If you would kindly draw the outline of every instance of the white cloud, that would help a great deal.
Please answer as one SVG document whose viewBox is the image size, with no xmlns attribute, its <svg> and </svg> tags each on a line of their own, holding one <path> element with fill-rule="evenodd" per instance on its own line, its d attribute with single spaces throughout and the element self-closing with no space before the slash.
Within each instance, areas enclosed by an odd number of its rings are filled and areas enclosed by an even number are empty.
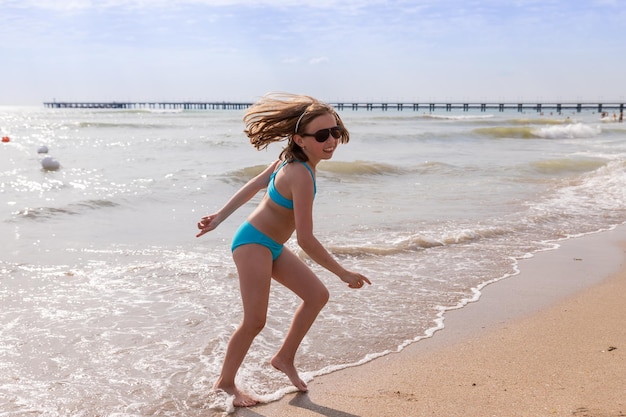
<svg viewBox="0 0 626 417">
<path fill-rule="evenodd" d="M 281 60 L 281 61 L 283 64 L 292 65 L 296 64 L 302 61 L 301 60 L 301 59 L 297 57 L 289 57 Z"/>
<path fill-rule="evenodd" d="M 329 62 L 329 58 L 324 56 L 325 57 L 319 57 L 313 58 L 309 60 L 309 64 L 314 65 L 318 65 L 324 63 Z"/>
</svg>

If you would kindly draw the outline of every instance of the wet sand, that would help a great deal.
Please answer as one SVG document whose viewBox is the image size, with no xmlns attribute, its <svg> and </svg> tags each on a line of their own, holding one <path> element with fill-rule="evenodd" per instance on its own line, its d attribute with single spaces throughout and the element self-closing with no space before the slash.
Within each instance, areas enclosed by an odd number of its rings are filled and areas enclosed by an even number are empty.
<svg viewBox="0 0 626 417">
<path fill-rule="evenodd" d="M 309 383 L 309 394 L 289 394 L 280 401 L 235 411 L 237 417 L 279 417 L 320 416 L 334 417 L 435 416 L 442 417 L 467 416 L 559 416 L 614 417 L 626 415 L 626 226 L 615 230 L 564 241 L 559 249 L 540 253 L 532 258 L 520 261 L 520 274 L 485 287 L 480 301 L 446 314 L 444 329 L 396 354 L 387 355 L 364 365 L 317 377 Z"/>
</svg>

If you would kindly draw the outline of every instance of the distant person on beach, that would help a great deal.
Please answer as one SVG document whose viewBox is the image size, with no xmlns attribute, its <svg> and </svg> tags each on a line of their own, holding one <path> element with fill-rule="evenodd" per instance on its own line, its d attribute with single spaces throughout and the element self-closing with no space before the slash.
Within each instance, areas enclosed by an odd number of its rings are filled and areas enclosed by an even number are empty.
<svg viewBox="0 0 626 417">
<path fill-rule="evenodd" d="M 619 122 L 622 123 L 623 121 L 623 110 L 620 110 L 619 118 Z"/>
<path fill-rule="evenodd" d="M 267 188 L 266 193 L 256 208 L 236 232 L 232 242 L 232 255 L 238 271 L 243 308 L 243 319 L 229 341 L 221 373 L 213 388 L 234 396 L 233 406 L 245 407 L 257 404 L 258 400 L 238 389 L 235 383 L 235 376 L 253 341 L 266 323 L 270 285 L 272 278 L 295 293 L 303 300 L 295 314 L 287 335 L 281 347 L 271 360 L 271 365 L 286 375 L 298 390 L 307 392 L 307 385 L 300 377 L 294 363 L 296 352 L 301 342 L 329 298 L 329 292 L 322 282 L 301 259 L 284 245 L 295 230 L 298 244 L 311 259 L 337 276 L 351 288 L 359 288 L 372 283 L 364 275 L 346 269 L 337 262 L 313 234 L 312 208 L 316 190 L 316 166 L 322 160 L 330 159 L 339 143 L 348 143 L 349 134 L 339 116 L 331 106 L 308 96 L 268 94 L 248 110 L 244 117 L 245 131 L 255 149 L 262 150 L 272 143 L 283 140 L 287 142 L 278 159 L 238 190 L 220 210 L 204 217 L 198 222 L 199 237 L 214 229 L 260 190 Z"/>
</svg>

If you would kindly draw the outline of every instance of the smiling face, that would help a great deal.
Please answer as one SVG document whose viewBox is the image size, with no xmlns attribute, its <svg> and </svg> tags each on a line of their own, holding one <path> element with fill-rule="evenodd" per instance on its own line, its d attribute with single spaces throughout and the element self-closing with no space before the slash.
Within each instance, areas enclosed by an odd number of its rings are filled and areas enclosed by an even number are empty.
<svg viewBox="0 0 626 417">
<path fill-rule="evenodd" d="M 327 129 L 337 128 L 337 121 L 334 115 L 326 113 L 312 119 L 302 130 L 302 133 L 295 135 L 294 139 L 303 150 L 309 159 L 309 163 L 314 166 L 321 160 L 326 160 L 331 159 L 340 139 L 334 137 L 332 132 Z M 325 141 L 319 143 L 316 139 L 315 132 L 327 130 L 323 133 L 328 136 Z"/>
</svg>

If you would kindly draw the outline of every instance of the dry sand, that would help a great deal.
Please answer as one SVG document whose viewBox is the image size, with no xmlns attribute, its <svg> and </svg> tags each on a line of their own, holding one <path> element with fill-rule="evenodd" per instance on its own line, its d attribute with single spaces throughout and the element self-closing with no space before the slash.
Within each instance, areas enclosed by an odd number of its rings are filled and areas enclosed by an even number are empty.
<svg viewBox="0 0 626 417">
<path fill-rule="evenodd" d="M 236 411 L 236 417 L 366 417 L 431 416 L 444 417 L 529 416 L 578 416 L 609 417 L 626 416 L 626 244 L 626 227 L 615 230 L 564 241 L 559 249 L 538 254 L 534 257 L 520 262 L 521 274 L 485 287 L 480 301 L 446 314 L 444 329 L 396 354 L 392 354 L 363 365 L 320 376 L 309 382 L 309 394 L 289 394 L 279 401 Z"/>
</svg>

